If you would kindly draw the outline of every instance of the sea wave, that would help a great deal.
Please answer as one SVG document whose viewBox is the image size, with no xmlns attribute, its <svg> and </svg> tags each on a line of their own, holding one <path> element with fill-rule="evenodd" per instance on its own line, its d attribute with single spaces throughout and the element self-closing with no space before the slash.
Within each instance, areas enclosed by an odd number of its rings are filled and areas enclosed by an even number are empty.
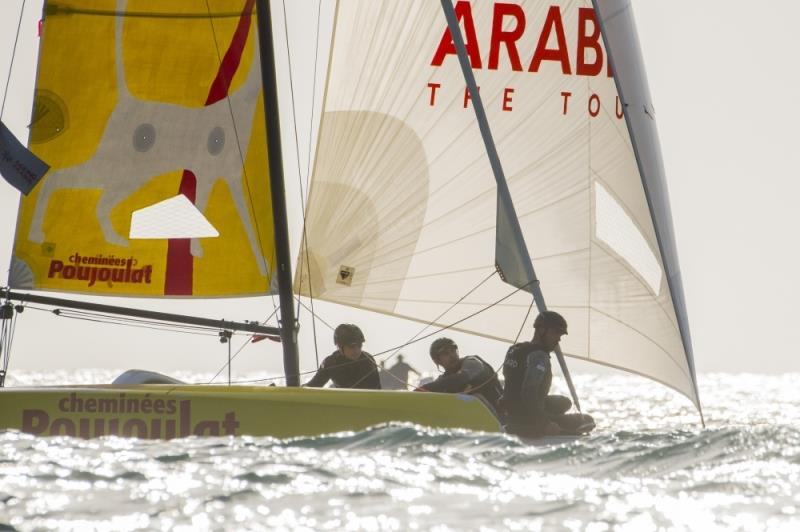
<svg viewBox="0 0 800 532">
<path fill-rule="evenodd" d="M 436 429 L 407 424 L 390 424 L 359 431 L 287 439 L 244 437 L 195 438 L 155 441 L 110 437 L 88 440 L 66 437 L 39 438 L 16 432 L 0 433 L 0 524 L 22 530 L 51 529 L 145 530 L 158 529 L 298 530 L 343 529 L 390 530 L 423 529 L 452 530 L 584 529 L 800 530 L 800 408 L 793 380 L 782 377 L 702 375 L 709 391 L 705 396 L 706 429 L 698 425 L 698 416 L 683 398 L 630 378 L 605 376 L 577 379 L 579 388 L 596 392 L 587 396 L 585 408 L 599 420 L 599 430 L 585 437 L 526 441 L 510 435 Z M 643 403 L 649 415 L 640 414 Z"/>
</svg>

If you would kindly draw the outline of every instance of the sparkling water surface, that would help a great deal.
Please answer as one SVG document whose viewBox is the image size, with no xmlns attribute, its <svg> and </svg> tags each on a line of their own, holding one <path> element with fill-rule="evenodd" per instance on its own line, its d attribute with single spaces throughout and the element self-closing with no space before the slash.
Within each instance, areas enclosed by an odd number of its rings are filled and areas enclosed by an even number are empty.
<svg viewBox="0 0 800 532">
<path fill-rule="evenodd" d="M 480 530 L 800 530 L 800 374 L 778 376 L 707 374 L 698 377 L 707 428 L 703 429 L 689 401 L 663 387 L 633 376 L 576 376 L 584 410 L 595 415 L 599 429 L 589 437 L 570 441 L 530 444 L 506 435 L 432 429 L 406 424 L 382 426 L 363 431 L 284 440 L 247 437 L 191 438 L 167 441 L 148 441 L 110 437 L 88 440 L 66 437 L 40 438 L 14 432 L 0 433 L 0 530 Z M 87 371 L 62 374 L 17 373 L 7 384 L 108 382 L 119 372 Z M 203 375 L 175 375 L 188 381 L 202 381 Z"/>
</svg>

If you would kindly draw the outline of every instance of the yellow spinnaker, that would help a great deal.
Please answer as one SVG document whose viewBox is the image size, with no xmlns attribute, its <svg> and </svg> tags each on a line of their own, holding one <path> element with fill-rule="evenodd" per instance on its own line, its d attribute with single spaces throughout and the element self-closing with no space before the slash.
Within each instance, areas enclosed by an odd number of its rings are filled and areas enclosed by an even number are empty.
<svg viewBox="0 0 800 532">
<path fill-rule="evenodd" d="M 10 284 L 15 287 L 130 296 L 220 296 L 268 293 L 274 244 L 268 177 L 262 88 L 253 0 L 59 0 L 48 3 L 42 31 L 39 70 L 30 139 L 30 149 L 51 166 L 50 172 L 20 206 Z M 130 234 L 132 214 L 180 195 L 192 200 L 184 210 L 149 213 L 148 223 L 156 235 L 141 240 Z M 198 239 L 190 222 L 204 218 L 220 236 Z"/>
</svg>

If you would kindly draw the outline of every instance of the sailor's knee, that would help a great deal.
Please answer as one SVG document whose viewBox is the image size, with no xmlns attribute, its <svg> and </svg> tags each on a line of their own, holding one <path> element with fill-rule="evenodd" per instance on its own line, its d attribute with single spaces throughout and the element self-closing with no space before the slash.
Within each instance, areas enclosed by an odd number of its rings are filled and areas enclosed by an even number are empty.
<svg viewBox="0 0 800 532">
<path fill-rule="evenodd" d="M 568 397 L 557 395 L 551 395 L 546 397 L 546 406 L 549 411 L 555 414 L 562 414 L 568 411 L 572 406 L 572 401 Z"/>
</svg>

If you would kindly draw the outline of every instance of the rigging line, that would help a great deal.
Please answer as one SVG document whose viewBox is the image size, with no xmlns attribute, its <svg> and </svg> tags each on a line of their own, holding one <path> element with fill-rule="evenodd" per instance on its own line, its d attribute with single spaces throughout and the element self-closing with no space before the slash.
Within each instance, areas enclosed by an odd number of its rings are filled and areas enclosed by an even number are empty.
<svg viewBox="0 0 800 532">
<path fill-rule="evenodd" d="M 307 306 L 301 301 L 300 304 L 303 305 L 306 310 L 309 310 L 316 318 L 318 320 L 321 322 L 332 331 L 334 330 L 334 327 L 327 322 L 322 318 L 314 312 L 314 309 Z"/>
<path fill-rule="evenodd" d="M 377 353 L 372 357 L 377 357 L 383 355 L 392 351 L 401 349 L 407 346 L 430 337 L 442 331 L 449 329 L 474 317 L 496 306 L 521 291 L 523 291 L 530 285 L 537 282 L 535 279 L 519 287 L 517 287 L 506 295 L 495 301 L 485 307 L 466 316 L 438 330 L 417 338 L 395 347 Z M 270 380 L 275 380 L 275 378 L 268 378 L 264 379 L 258 379 L 241 382 L 248 383 L 262 382 Z M 299 373 L 300 376 L 316 373 L 316 369 L 311 371 L 303 372 Z M 358 360 L 337 366 L 340 367 L 356 363 L 361 361 Z M 495 271 L 483 281 L 484 282 L 497 272 Z M 477 285 L 471 292 L 478 288 Z M 429 323 L 423 330 L 429 326 Z"/>
<path fill-rule="evenodd" d="M 289 71 L 289 79 L 292 108 L 293 128 L 295 140 L 295 147 L 301 211 L 303 223 L 303 245 L 305 253 L 309 283 L 308 289 L 311 308 L 312 324 L 312 335 L 314 339 L 315 358 L 317 366 L 319 366 L 319 352 L 316 331 L 313 294 L 313 290 L 311 282 L 310 262 L 308 258 L 308 243 L 306 221 L 305 198 L 304 190 L 307 190 L 310 171 L 311 143 L 309 137 L 309 142 L 306 173 L 306 187 L 304 188 L 300 164 L 299 138 L 298 133 L 296 107 L 292 70 L 291 51 L 288 35 L 289 31 L 285 0 L 282 3 L 284 18 L 285 38 Z M 318 2 L 314 72 L 314 79 L 312 85 L 311 123 L 309 130 L 309 135 L 313 130 L 314 100 L 316 89 L 316 76 L 318 56 L 319 35 L 321 6 Z M 296 320 L 299 322 L 301 308 L 305 306 L 301 304 L 300 297 L 302 286 L 303 276 L 300 275 L 297 299 L 298 304 Z M 303 261 L 300 261 L 300 269 Z"/>
<path fill-rule="evenodd" d="M 310 133 L 307 157 L 307 161 L 306 190 L 309 187 L 308 182 L 311 172 L 311 161 L 312 149 L 311 134 L 313 133 L 314 115 L 316 107 L 315 102 L 318 62 L 319 54 L 321 15 L 321 0 L 318 1 L 318 6 L 315 49 L 315 53 L 312 86 L 312 97 L 311 114 L 309 124 L 309 135 Z"/>
<path fill-rule="evenodd" d="M 391 355 L 385 358 L 383 362 L 389 360 L 395 356 L 399 350 L 418 341 L 417 337 L 438 320 L 448 313 L 448 312 L 490 279 L 497 273 L 494 268 L 492 272 L 451 306 L 427 324 L 417 333 L 404 343 L 398 346 L 379 352 L 372 356 L 378 357 L 390 352 L 395 351 Z M 516 291 L 461 320 L 457 321 L 452 324 L 431 333 L 418 339 L 420 340 L 424 339 L 464 321 L 498 304 L 521 289 L 517 289 Z M 333 331 L 333 327 L 320 318 L 321 321 Z M 301 373 L 300 375 L 307 375 L 316 371 L 316 369 L 311 371 Z M 354 361 L 340 365 L 345 366 L 359 361 Z"/>
<path fill-rule="evenodd" d="M 527 286 L 536 282 L 536 280 L 533 280 L 520 287 L 484 308 L 469 315 L 462 319 L 442 328 L 438 331 L 435 331 L 421 337 L 417 340 L 408 341 L 407 343 L 397 347 L 398 350 L 417 341 L 423 340 L 430 337 L 438 332 L 446 330 L 475 316 L 499 304 L 506 299 L 520 291 L 524 290 Z M 476 390 L 482 387 L 492 380 L 491 378 L 474 389 Z M 374 356 L 379 356 L 387 352 L 392 351 L 390 349 L 377 354 Z M 503 365 L 501 364 L 495 372 L 494 375 L 498 374 Z M 532 303 L 528 311 L 529 314 L 533 303 Z M 357 382 L 360 382 L 367 376 L 365 375 L 362 379 Z M 394 356 L 394 352 L 388 359 Z M 429 326 L 429 323 L 423 330 Z M 526 319 L 527 321 L 527 314 Z M 524 328 L 524 321 L 523 326 Z"/>
<path fill-rule="evenodd" d="M 589 212 L 588 225 L 587 229 L 589 246 L 588 279 L 589 308 L 591 309 L 593 302 L 592 297 L 594 285 L 593 268 L 594 255 L 593 250 L 594 236 L 597 231 L 596 227 L 597 207 L 593 199 L 593 192 L 595 192 L 596 182 L 601 177 L 593 170 L 592 163 L 592 120 L 588 115 L 585 119 L 587 124 L 587 134 L 586 145 L 588 153 L 587 160 L 587 173 L 588 189 L 587 194 L 588 198 Z M 587 336 L 587 355 L 592 354 L 592 327 L 591 310 L 586 314 Z M 591 83 L 587 77 L 586 84 L 587 93 L 591 87 Z"/>
<path fill-rule="evenodd" d="M 477 392 L 490 383 L 496 378 L 504 367 L 505 361 L 498 366 L 498 367 L 494 372 L 492 376 L 488 378 L 483 382 L 475 386 L 470 386 L 462 393 L 470 393 L 474 391 Z M 519 338 L 521 335 L 525 325 L 533 307 L 535 300 L 531 297 L 531 302 L 518 332 L 512 345 L 518 343 Z"/>
<path fill-rule="evenodd" d="M 435 331 L 419 338 L 415 341 L 419 341 L 427 338 L 439 332 L 450 329 L 457 325 L 466 321 L 496 306 L 517 293 L 525 290 L 528 286 L 539 281 L 536 280 L 532 280 L 519 287 L 483 308 L 468 315 L 446 326 L 442 327 L 439 331 Z M 386 353 L 393 349 L 389 349 L 378 353 L 376 356 Z M 414 342 L 410 342 L 397 347 L 399 349 Z"/>
<path fill-rule="evenodd" d="M 12 318 L 12 322 L 10 328 L 8 338 L 8 350 L 6 355 L 4 371 L 6 371 L 8 365 L 10 361 L 11 353 L 11 346 L 12 346 L 15 334 L 18 316 L 18 311 Z"/>
<path fill-rule="evenodd" d="M 497 274 L 497 270 L 493 269 L 491 273 L 465 294 L 457 301 L 453 303 L 444 311 L 428 323 L 413 336 L 404 344 L 396 348 L 388 357 L 384 358 L 381 362 L 385 362 L 392 359 L 394 357 L 399 353 L 400 349 L 415 342 L 418 337 L 460 303 L 484 284 L 496 274 Z M 420 338 L 420 340 L 428 337 L 445 329 L 439 329 L 439 331 L 435 331 L 428 335 Z M 368 373 L 356 382 L 355 385 L 359 383 L 371 373 Z M 392 350 L 389 349 L 374 356 L 379 356 Z"/>
<path fill-rule="evenodd" d="M 262 379 L 249 379 L 230 381 L 234 384 L 253 384 L 271 381 L 276 381 L 286 378 L 280 375 L 279 376 L 260 378 Z M 298 373 L 298 376 L 303 376 L 311 374 L 317 371 L 316 369 L 312 370 Z M 203 383 L 194 383 L 200 385 L 213 385 L 211 381 Z M 216 374 L 214 378 L 220 374 L 218 373 Z"/>
<path fill-rule="evenodd" d="M 255 237 L 258 242 L 259 249 L 253 251 L 258 263 L 263 263 L 264 259 L 263 252 L 264 246 L 259 225 L 259 218 L 255 215 L 256 210 L 250 185 L 239 133 L 231 102 L 230 89 L 240 63 L 236 65 L 230 79 L 228 79 L 223 64 L 224 59 L 221 55 L 219 44 L 210 8 L 209 0 L 206 0 L 209 24 L 211 30 L 218 62 L 218 75 L 222 77 L 225 88 L 225 97 L 233 129 L 237 149 L 242 169 L 241 181 L 247 196 L 248 203 L 253 214 L 252 219 Z M 245 17 L 252 18 L 252 0 L 246 0 L 245 9 L 250 4 L 250 13 L 245 14 L 247 9 L 243 10 L 240 16 L 239 25 Z M 251 69 L 256 68 L 256 61 L 254 56 Z M 226 53 L 226 58 L 233 45 L 232 42 Z M 237 34 L 240 28 L 238 24 L 233 37 Z M 265 270 L 269 270 L 268 265 L 264 264 Z M 246 223 L 243 218 L 242 222 Z"/>
<path fill-rule="evenodd" d="M 261 325 L 266 325 L 268 321 L 276 315 L 278 311 L 279 307 L 275 306 L 274 307 L 272 313 L 263 320 L 262 319 Z"/>
<path fill-rule="evenodd" d="M 220 328 L 207 326 L 175 323 L 153 320 L 120 317 L 120 316 L 86 312 L 84 313 L 70 309 L 64 309 L 58 308 L 48 311 L 56 316 L 71 319 L 124 326 L 144 328 L 160 331 L 207 336 L 216 334 Z M 33 307 L 29 307 L 35 310 L 46 310 Z M 237 336 L 244 333 L 237 332 Z"/>
<path fill-rule="evenodd" d="M 200 336 L 213 336 L 216 334 L 209 332 L 187 331 L 171 329 L 164 327 L 149 326 L 141 324 L 116 322 L 104 319 L 95 319 L 87 317 L 83 317 L 64 315 L 64 318 L 90 322 L 117 325 L 135 328 L 139 328 L 163 332 L 170 332 L 178 334 L 188 334 Z"/>
<path fill-rule="evenodd" d="M 531 297 L 531 302 L 517 334 L 512 345 L 517 344 L 524 328 L 528 318 L 532 310 L 535 300 Z M 492 381 L 492 377 L 491 377 L 473 389 L 478 390 Z M 504 367 L 505 361 L 500 364 L 494 373 L 494 377 L 496 377 Z"/>
<path fill-rule="evenodd" d="M 0 347 L 5 344 L 5 355 L 3 359 L 3 369 L 2 381 L 0 384 L 4 386 L 11 355 L 11 349 L 13 342 L 14 332 L 15 332 L 17 316 L 18 312 L 15 312 L 12 316 L 9 325 L 4 324 L 3 337 L 4 342 L 0 342 Z"/>
<path fill-rule="evenodd" d="M 247 384 L 254 384 L 266 382 L 271 381 L 277 381 L 285 378 L 282 376 L 275 376 L 273 377 L 267 377 L 260 379 L 249 379 L 232 381 L 232 384 L 236 385 Z M 210 383 L 196 383 L 201 385 L 208 384 L 212 384 Z M 300 373 L 301 376 L 308 373 Z"/>
<path fill-rule="evenodd" d="M 308 249 L 306 227 L 305 222 L 306 214 L 304 204 L 304 194 L 303 179 L 301 174 L 298 127 L 297 122 L 297 107 L 294 88 L 292 69 L 291 49 L 289 43 L 288 30 L 288 18 L 286 10 L 286 4 L 284 0 L 282 3 L 284 23 L 284 33 L 289 74 L 289 80 L 292 115 L 292 121 L 294 137 L 296 163 L 297 165 L 297 178 L 299 186 L 300 203 L 303 222 L 303 241 L 307 257 Z M 300 294 L 302 290 L 303 275 L 299 279 L 298 293 L 296 299 L 298 304 L 295 319 L 299 322 L 301 311 L 303 307 L 300 303 Z M 319 365 L 319 356 L 318 352 L 315 332 L 314 317 L 312 312 L 312 328 L 314 335 L 315 354 L 317 365 Z M 313 296 L 309 281 L 309 293 Z"/>
<path fill-rule="evenodd" d="M 311 111 L 309 121 L 309 140 L 307 156 L 306 177 L 306 191 L 310 190 L 309 182 L 311 174 L 311 161 L 313 130 L 316 96 L 317 71 L 319 59 L 319 54 L 321 15 L 321 0 L 319 0 L 317 8 L 317 23 L 315 37 L 315 53 L 313 74 Z M 316 365 L 319 368 L 319 353 L 316 323 L 317 316 L 314 307 L 313 286 L 311 282 L 311 277 L 310 260 L 308 260 L 308 241 L 306 237 L 306 223 L 305 198 L 301 198 L 301 207 L 303 211 L 303 227 L 307 274 L 309 281 L 309 300 L 311 309 L 312 321 L 312 335 L 314 342 Z"/>
<path fill-rule="evenodd" d="M 535 301 L 532 297 L 532 299 L 527 312 L 513 343 L 515 344 L 518 343 L 518 342 L 528 318 L 530 315 L 533 306 Z"/>
<path fill-rule="evenodd" d="M 122 325 L 133 324 L 138 324 L 158 326 L 165 329 L 196 331 L 217 331 L 218 327 L 212 327 L 201 325 L 171 322 L 166 320 L 162 320 L 110 314 L 100 312 L 84 311 L 72 309 L 57 308 L 50 311 L 57 316 L 78 319 L 86 318 L 103 319 L 110 323 L 118 323 Z"/>
<path fill-rule="evenodd" d="M 21 28 L 26 0 L 23 0 L 21 6 L 19 20 L 15 37 L 7 78 L 2 101 L 2 105 L 0 105 L 0 119 L 2 119 L 5 105 L 10 83 L 13 66 Z"/>
<path fill-rule="evenodd" d="M 314 340 L 315 357 L 317 368 L 319 365 L 319 356 L 318 341 L 316 323 L 317 316 L 314 307 L 314 301 L 311 281 L 310 262 L 308 258 L 307 248 L 308 244 L 306 239 L 304 239 L 306 250 L 306 261 L 309 280 L 309 291 L 310 313 L 312 317 L 312 336 Z M 305 222 L 303 225 L 305 234 Z M 298 294 L 298 301 L 300 304 L 300 299 Z"/>
<path fill-rule="evenodd" d="M 535 301 L 532 298 L 528 309 L 517 334 L 512 345 L 518 343 L 518 342 L 528 318 L 530 314 Z M 493 378 L 497 376 L 504 366 L 502 362 L 494 372 L 494 377 L 489 378 L 477 386 L 471 388 L 471 390 L 478 390 L 491 382 Z M 393 375 L 391 376 L 395 378 L 399 380 L 399 379 Z"/>
<path fill-rule="evenodd" d="M 286 378 L 283 376 L 277 376 L 273 377 L 267 377 L 260 379 L 249 379 L 238 381 L 233 381 L 234 384 L 251 384 L 264 382 L 271 381 L 275 381 L 280 380 Z M 298 375 L 300 377 L 316 373 L 318 368 L 303 372 L 299 372 Z M 342 364 L 343 366 L 348 364 Z"/>
<path fill-rule="evenodd" d="M 187 324 L 161 322 L 154 320 L 138 319 L 131 317 L 125 317 L 100 313 L 87 312 L 83 312 L 79 310 L 71 309 L 38 307 L 34 305 L 26 304 L 25 309 L 45 312 L 64 318 L 99 322 L 125 326 L 138 326 L 135 324 L 129 324 L 124 321 L 138 321 L 144 324 L 161 325 L 161 327 L 152 327 L 153 330 L 160 330 L 170 332 L 189 332 L 193 330 L 198 331 L 214 331 L 218 330 L 214 328 Z M 99 316 L 107 319 L 104 321 L 88 319 L 90 316 Z M 190 331 L 183 331 L 178 329 L 187 329 Z M 206 333 L 202 335 L 207 335 L 210 333 Z"/>
<path fill-rule="evenodd" d="M 493 268 L 491 273 L 465 294 L 457 301 L 452 304 L 444 311 L 428 323 L 416 334 L 404 345 L 412 343 L 416 338 L 448 313 L 456 306 L 473 293 L 495 275 L 497 274 L 497 270 Z M 394 357 L 402 346 L 397 348 L 397 350 L 384 360 L 384 362 Z"/>
<path fill-rule="evenodd" d="M 11 314 L 10 319 L 4 319 L 0 325 L 0 361 L 2 361 L 2 375 L 0 375 L 0 387 L 4 385 L 5 374 L 9 363 L 13 331 L 13 321 L 15 317 L 15 313 Z M 11 304 L 9 299 L 3 305 L 4 307 Z"/>
<path fill-rule="evenodd" d="M 215 379 L 228 367 L 229 367 L 235 358 L 243 351 L 245 347 L 251 343 L 253 339 L 256 335 L 250 335 L 248 339 L 244 340 L 233 356 L 230 356 L 229 359 L 218 371 L 206 384 L 212 384 Z M 277 312 L 279 307 L 275 307 L 273 311 L 266 319 L 261 322 L 262 325 L 265 325 Z M 233 339 L 229 339 L 228 341 L 229 345 L 232 340 Z M 230 378 L 229 383 L 230 385 Z"/>
<path fill-rule="evenodd" d="M 213 381 L 227 368 L 244 349 L 248 345 L 252 343 L 252 339 L 257 335 L 254 334 L 249 336 L 249 338 L 243 342 L 237 350 L 221 368 L 217 372 L 211 379 L 206 382 L 197 382 L 192 384 L 199 385 L 214 385 Z M 228 385 L 235 384 L 244 384 L 262 382 L 272 380 L 277 380 L 283 378 L 282 376 L 278 376 L 274 377 L 268 377 L 264 379 L 260 379 L 236 381 L 229 380 Z M 275 307 L 271 314 L 261 322 L 262 325 L 267 323 L 278 311 L 278 307 Z M 229 350 L 231 340 L 229 338 Z"/>
</svg>

